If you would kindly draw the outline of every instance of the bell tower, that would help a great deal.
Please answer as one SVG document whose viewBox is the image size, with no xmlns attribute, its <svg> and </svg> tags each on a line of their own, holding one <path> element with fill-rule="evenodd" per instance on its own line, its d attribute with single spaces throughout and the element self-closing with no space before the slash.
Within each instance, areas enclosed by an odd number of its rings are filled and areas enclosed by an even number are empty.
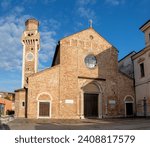
<svg viewBox="0 0 150 147">
<path fill-rule="evenodd" d="M 32 74 L 37 72 L 38 68 L 38 53 L 40 46 L 40 35 L 38 31 L 39 22 L 36 19 L 32 18 L 33 19 L 28 19 L 25 23 L 26 28 L 25 29 L 22 36 L 21 41 L 23 45 L 23 53 L 22 70 L 22 88 L 27 87 L 28 87 L 27 80 L 28 76 L 30 76 Z"/>
</svg>

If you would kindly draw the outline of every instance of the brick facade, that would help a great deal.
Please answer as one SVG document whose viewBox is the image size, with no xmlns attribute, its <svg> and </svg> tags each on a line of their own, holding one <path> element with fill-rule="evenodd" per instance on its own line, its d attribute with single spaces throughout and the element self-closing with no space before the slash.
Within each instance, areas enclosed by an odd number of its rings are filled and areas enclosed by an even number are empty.
<svg viewBox="0 0 150 147">
<path fill-rule="evenodd" d="M 92 28 L 89 28 L 80 32 L 67 37 L 59 41 L 59 45 L 57 45 L 55 55 L 53 61 L 52 67 L 36 73 L 28 77 L 27 109 L 27 118 L 41 118 L 40 113 L 46 109 L 42 107 L 42 102 L 45 106 L 47 105 L 48 110 L 50 113 L 46 118 L 77 119 L 84 118 L 85 114 L 85 102 L 88 105 L 86 94 L 89 96 L 93 96 L 95 94 L 97 101 L 97 108 L 96 108 L 98 112 L 97 117 L 101 118 L 104 117 L 118 117 L 127 115 L 126 104 L 127 103 L 126 98 L 128 98 L 128 104 L 130 99 L 134 110 L 134 92 L 133 79 L 130 78 L 118 71 L 118 50 L 114 47 L 100 35 Z M 97 65 L 92 69 L 87 68 L 85 64 L 85 57 L 90 54 L 94 55 L 97 61 Z M 93 103 L 95 101 L 90 101 Z"/>
<path fill-rule="evenodd" d="M 15 93 L 15 113 L 16 117 L 23 117 L 24 119 L 25 115 L 25 105 L 26 99 L 25 101 L 26 97 L 26 93 L 25 89 L 18 89 L 20 90 L 16 90 Z M 24 107 L 23 105 L 24 102 Z"/>
</svg>

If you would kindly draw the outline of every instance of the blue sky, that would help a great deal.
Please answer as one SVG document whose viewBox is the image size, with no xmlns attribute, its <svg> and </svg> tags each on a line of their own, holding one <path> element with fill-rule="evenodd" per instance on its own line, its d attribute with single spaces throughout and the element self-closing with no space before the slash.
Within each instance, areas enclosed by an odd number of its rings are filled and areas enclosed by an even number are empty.
<svg viewBox="0 0 150 147">
<path fill-rule="evenodd" d="M 51 66 L 51 63 L 55 49 L 56 43 L 62 38 L 69 35 L 82 30 L 88 28 L 89 24 L 89 19 L 93 19 L 93 26 L 95 30 L 99 33 L 107 40 L 115 46 L 119 51 L 119 60 L 133 50 L 138 51 L 144 47 L 144 36 L 142 32 L 140 32 L 139 27 L 143 24 L 150 19 L 150 0 L 83 0 L 0 0 L 0 91 L 13 91 L 21 87 L 21 77 L 22 55 L 22 46 L 20 40 L 22 33 L 24 29 L 24 22 L 29 18 L 33 17 L 40 21 L 40 25 L 39 29 L 41 36 L 41 49 L 39 53 L 39 70 L 41 70 Z"/>
</svg>

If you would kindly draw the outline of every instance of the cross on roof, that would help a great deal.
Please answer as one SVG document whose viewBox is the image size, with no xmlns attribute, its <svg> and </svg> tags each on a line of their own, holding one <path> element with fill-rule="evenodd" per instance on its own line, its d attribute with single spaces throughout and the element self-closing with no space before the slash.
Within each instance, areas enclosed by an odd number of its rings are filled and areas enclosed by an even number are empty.
<svg viewBox="0 0 150 147">
<path fill-rule="evenodd" d="M 91 18 L 89 21 L 89 23 L 91 28 L 92 28 L 93 22 Z"/>
</svg>

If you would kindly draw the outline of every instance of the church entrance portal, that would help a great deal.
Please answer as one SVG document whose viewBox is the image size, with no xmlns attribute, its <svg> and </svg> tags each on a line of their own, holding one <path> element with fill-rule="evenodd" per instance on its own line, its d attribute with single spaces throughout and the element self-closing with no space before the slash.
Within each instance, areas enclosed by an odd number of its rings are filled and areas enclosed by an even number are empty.
<svg viewBox="0 0 150 147">
<path fill-rule="evenodd" d="M 90 94 L 84 93 L 84 117 L 87 118 L 94 117 L 98 117 L 98 94 Z"/>
</svg>

